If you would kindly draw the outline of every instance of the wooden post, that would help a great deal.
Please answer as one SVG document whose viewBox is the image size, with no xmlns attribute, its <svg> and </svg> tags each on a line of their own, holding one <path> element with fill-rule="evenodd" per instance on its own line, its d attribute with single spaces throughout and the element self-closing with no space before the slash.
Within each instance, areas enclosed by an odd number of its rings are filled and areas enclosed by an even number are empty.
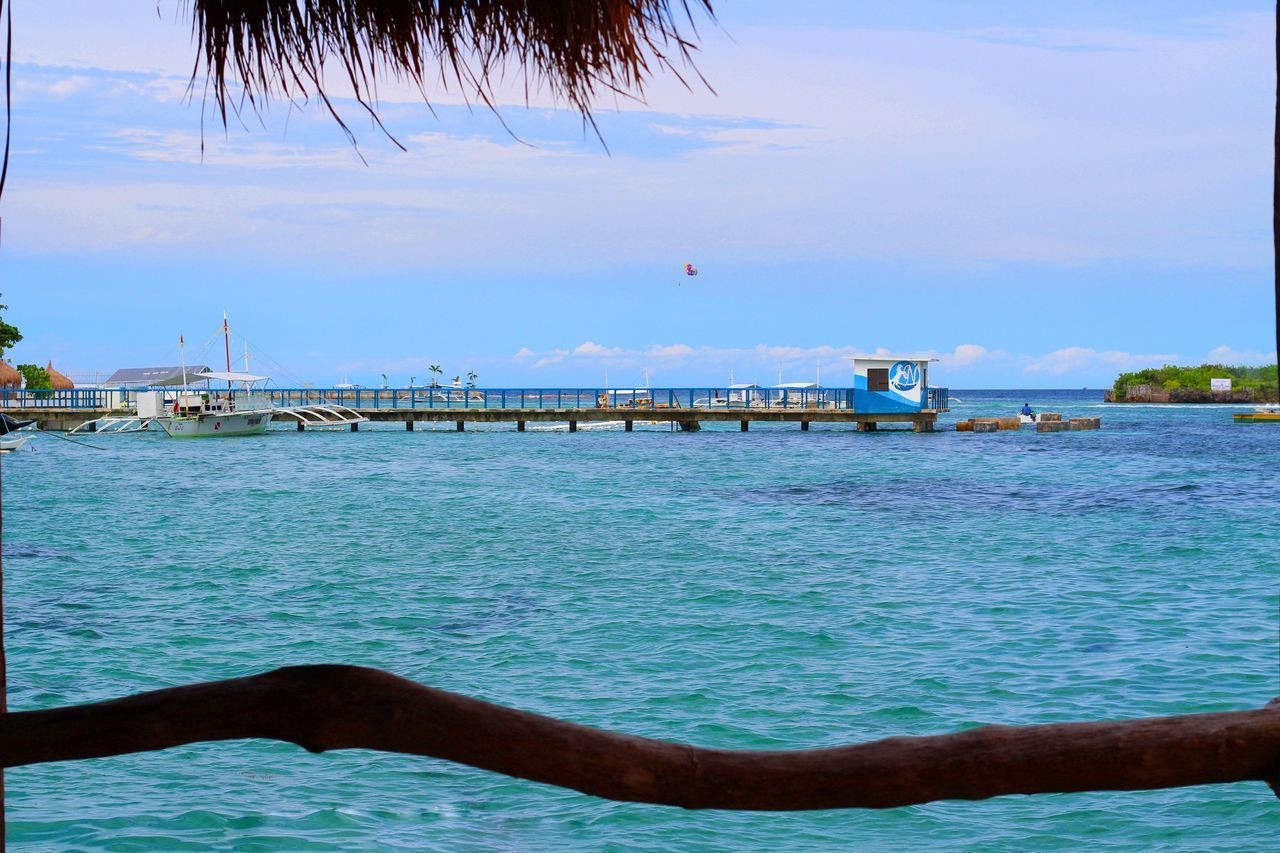
<svg viewBox="0 0 1280 853">
<path fill-rule="evenodd" d="M 517 432 L 524 432 L 526 428 L 526 422 L 523 420 L 517 420 Z"/>
<path fill-rule="evenodd" d="M 413 432 L 415 428 L 414 421 L 411 417 L 410 419 L 406 419 L 405 423 L 406 431 Z"/>
<path fill-rule="evenodd" d="M 358 423 L 352 423 L 350 426 L 350 432 L 358 432 Z"/>
<path fill-rule="evenodd" d="M 801 420 L 801 431 L 809 431 L 810 427 L 810 422 L 806 420 Z"/>
<path fill-rule="evenodd" d="M 633 432 L 633 421 L 629 419 L 625 421 L 625 432 Z"/>
<path fill-rule="evenodd" d="M 577 431 L 577 420 L 569 420 L 569 432 L 573 433 Z"/>
<path fill-rule="evenodd" d="M 461 432 L 465 431 L 465 422 L 459 419 L 456 423 L 456 431 Z"/>
<path fill-rule="evenodd" d="M 745 432 L 749 431 L 749 421 L 744 419 L 740 421 L 740 431 Z"/>
<path fill-rule="evenodd" d="M 296 431 L 300 432 L 304 432 L 304 423 L 302 420 L 298 420 L 296 427 Z"/>
<path fill-rule="evenodd" d="M 867 432 L 876 431 L 877 425 L 875 421 L 862 421 L 857 423 L 857 430 L 863 432 Z"/>
</svg>

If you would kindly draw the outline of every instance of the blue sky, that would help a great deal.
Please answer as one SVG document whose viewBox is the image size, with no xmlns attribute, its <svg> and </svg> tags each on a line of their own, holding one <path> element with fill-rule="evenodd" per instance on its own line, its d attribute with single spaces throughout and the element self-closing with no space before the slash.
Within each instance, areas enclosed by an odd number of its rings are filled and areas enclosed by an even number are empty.
<svg viewBox="0 0 1280 853">
<path fill-rule="evenodd" d="M 699 67 L 716 91 L 656 78 L 642 102 L 601 102 L 597 117 L 608 149 L 545 95 L 502 90 L 502 115 L 518 137 L 450 92 L 433 92 L 435 115 L 394 84 L 382 89 L 384 118 L 409 151 L 400 153 L 345 104 L 367 166 L 322 109 L 278 103 L 225 133 L 184 96 L 194 52 L 177 2 L 44 0 L 15 8 L 14 158 L 1 212 L 0 289 L 26 339 L 7 356 L 79 373 L 175 361 L 181 332 L 194 360 L 215 358 L 211 339 L 224 309 L 279 383 L 424 379 L 432 362 L 451 375 L 475 369 L 482 385 L 598 384 L 607 368 L 613 383 L 696 384 L 751 379 L 847 379 L 843 356 L 861 352 L 928 353 L 941 358 L 934 378 L 953 387 L 1103 387 L 1121 370 L 1161 363 L 1271 359 L 1270 157 L 1274 84 L 1272 6 L 1261 2 L 731 2 L 717 3 L 719 26 L 704 25 Z M 700 268 L 696 280 L 680 274 L 685 261 Z"/>
</svg>

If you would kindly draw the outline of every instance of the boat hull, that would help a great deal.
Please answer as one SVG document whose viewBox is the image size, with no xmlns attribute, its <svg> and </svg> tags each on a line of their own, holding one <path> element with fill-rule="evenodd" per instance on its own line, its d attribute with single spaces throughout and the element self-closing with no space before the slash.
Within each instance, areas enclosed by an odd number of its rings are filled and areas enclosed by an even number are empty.
<svg viewBox="0 0 1280 853">
<path fill-rule="evenodd" d="M 0 452 L 10 452 L 20 449 L 31 437 L 31 435 L 15 436 L 9 435 L 0 438 Z"/>
<path fill-rule="evenodd" d="M 255 435 L 265 433 L 273 417 L 272 412 L 245 412 L 239 413 L 204 415 L 189 417 L 168 417 L 155 419 L 169 436 L 178 438 L 189 437 L 215 437 Z"/>
</svg>

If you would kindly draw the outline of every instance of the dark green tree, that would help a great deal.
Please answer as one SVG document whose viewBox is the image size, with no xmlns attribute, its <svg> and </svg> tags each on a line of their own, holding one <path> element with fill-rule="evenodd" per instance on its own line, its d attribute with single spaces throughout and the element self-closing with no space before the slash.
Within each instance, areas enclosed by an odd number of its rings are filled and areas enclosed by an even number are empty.
<svg viewBox="0 0 1280 853">
<path fill-rule="evenodd" d="M 14 345 L 22 340 L 23 336 L 16 327 L 6 322 L 0 316 L 0 357 L 3 357 L 4 353 Z M 8 306 L 4 304 L 0 304 L 0 312 L 7 310 Z"/>
<path fill-rule="evenodd" d="M 53 388 L 51 378 L 46 368 L 35 364 L 20 364 L 15 367 L 24 377 L 26 381 L 26 389 L 31 390 L 40 390 Z"/>
</svg>

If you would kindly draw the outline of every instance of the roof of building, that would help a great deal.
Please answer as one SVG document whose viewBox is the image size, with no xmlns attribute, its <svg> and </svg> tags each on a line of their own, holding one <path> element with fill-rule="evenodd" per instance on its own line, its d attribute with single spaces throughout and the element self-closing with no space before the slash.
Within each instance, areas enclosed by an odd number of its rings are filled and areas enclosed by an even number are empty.
<svg viewBox="0 0 1280 853">
<path fill-rule="evenodd" d="M 0 359 L 0 387 L 10 386 L 17 387 L 21 387 L 24 378 L 22 374 L 6 362 Z"/>
<path fill-rule="evenodd" d="M 183 367 L 173 366 L 126 368 L 117 370 L 105 381 L 105 385 L 178 385 L 183 383 Z M 205 365 L 187 365 L 185 370 L 188 380 L 200 373 L 209 372 L 209 367 Z"/>
<path fill-rule="evenodd" d="M 74 381 L 54 368 L 50 359 L 47 365 L 46 370 L 50 376 L 51 386 L 54 390 L 70 390 L 76 387 Z"/>
</svg>

